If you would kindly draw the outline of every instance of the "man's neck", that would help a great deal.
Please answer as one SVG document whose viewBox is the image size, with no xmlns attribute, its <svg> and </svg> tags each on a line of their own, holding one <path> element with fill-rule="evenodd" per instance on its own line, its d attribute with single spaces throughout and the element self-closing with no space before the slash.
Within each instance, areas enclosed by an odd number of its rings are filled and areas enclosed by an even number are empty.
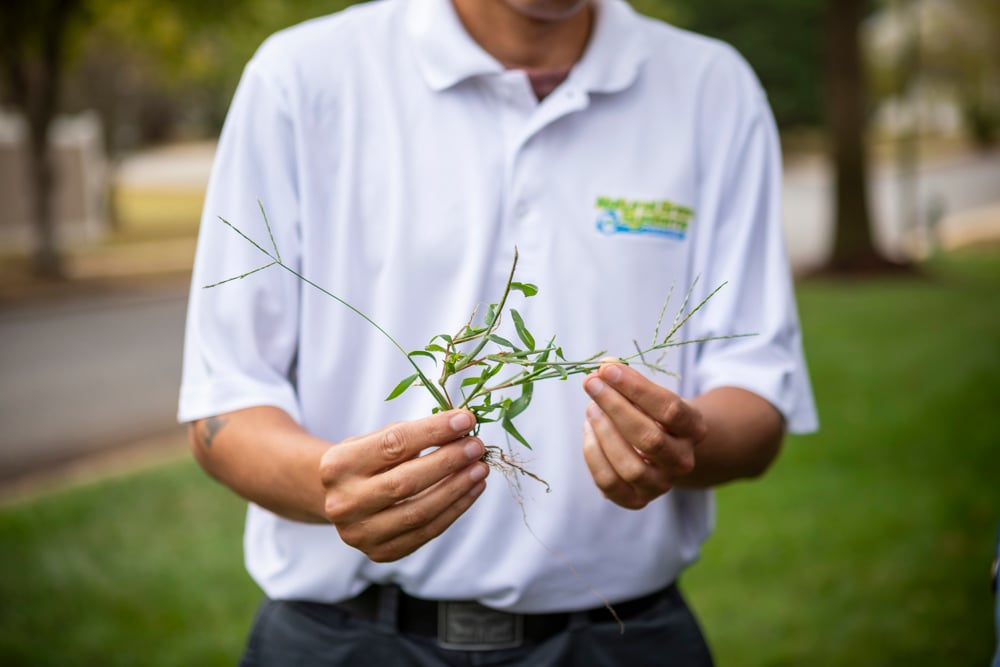
<svg viewBox="0 0 1000 667">
<path fill-rule="evenodd" d="M 587 45 L 594 19 L 594 9 L 590 2 L 566 16 L 548 19 L 534 18 L 513 8 L 504 0 L 452 0 L 459 17 L 468 33 L 481 47 L 505 66 L 513 68 L 540 69 L 562 68 L 572 66 L 580 59 Z"/>
</svg>

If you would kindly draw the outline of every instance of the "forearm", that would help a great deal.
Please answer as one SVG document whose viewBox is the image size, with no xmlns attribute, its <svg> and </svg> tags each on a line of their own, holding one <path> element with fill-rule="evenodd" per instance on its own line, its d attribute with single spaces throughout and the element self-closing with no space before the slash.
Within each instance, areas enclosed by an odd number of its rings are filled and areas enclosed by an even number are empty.
<svg viewBox="0 0 1000 667">
<path fill-rule="evenodd" d="M 752 478 L 763 474 L 775 459 L 780 450 L 784 432 L 783 417 L 768 401 L 749 391 L 733 387 L 719 387 L 690 401 L 701 413 L 706 425 L 706 436 L 695 448 L 695 466 L 691 472 L 676 480 L 676 485 L 681 487 L 704 488 L 743 478 Z"/>
<path fill-rule="evenodd" d="M 207 473 L 243 497 L 281 516 L 298 521 L 318 523 L 328 522 L 324 510 L 324 490 L 320 476 L 320 462 L 330 443 L 310 435 L 286 413 L 278 408 L 263 406 L 228 413 L 189 423 L 189 440 L 195 458 Z"/>
</svg>

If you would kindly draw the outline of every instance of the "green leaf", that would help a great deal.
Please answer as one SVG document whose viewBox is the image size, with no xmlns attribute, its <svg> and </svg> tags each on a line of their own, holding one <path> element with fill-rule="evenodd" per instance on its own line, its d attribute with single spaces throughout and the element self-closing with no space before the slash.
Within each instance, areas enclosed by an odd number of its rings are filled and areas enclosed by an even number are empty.
<svg viewBox="0 0 1000 667">
<path fill-rule="evenodd" d="M 529 283 L 511 282 L 510 289 L 522 292 L 527 297 L 535 296 L 538 292 L 538 288 L 536 285 Z"/>
<path fill-rule="evenodd" d="M 532 447 L 524 437 L 516 428 L 508 416 L 504 415 L 500 422 L 505 431 L 528 449 L 532 449 Z"/>
<path fill-rule="evenodd" d="M 499 418 L 490 416 L 493 413 L 503 409 L 500 403 L 491 404 L 488 400 L 481 405 L 471 405 L 467 406 L 476 416 L 477 423 L 491 423 L 496 422 Z M 487 395 L 486 399 L 489 399 L 489 395 Z"/>
<path fill-rule="evenodd" d="M 494 412 L 498 411 L 498 410 L 502 412 L 503 405 L 499 403 L 495 403 L 489 405 L 477 406 L 477 414 L 487 415 Z"/>
<path fill-rule="evenodd" d="M 457 353 L 452 356 L 450 360 L 452 363 L 455 370 L 452 372 L 458 372 L 473 364 L 474 359 L 467 354 L 463 353 Z"/>
<path fill-rule="evenodd" d="M 535 350 L 535 341 L 533 337 L 527 329 L 521 316 L 516 309 L 511 309 L 511 315 L 514 322 L 517 333 L 522 342 L 531 350 Z"/>
<path fill-rule="evenodd" d="M 466 326 L 457 339 L 463 341 L 476 338 L 480 336 L 488 330 L 486 327 L 479 327 L 473 328 L 469 326 Z"/>
<path fill-rule="evenodd" d="M 446 353 L 446 349 L 439 345 L 433 343 L 428 345 L 424 348 L 427 352 L 434 353 L 434 352 L 441 353 Z"/>
<path fill-rule="evenodd" d="M 437 359 L 431 352 L 422 350 L 417 350 L 409 353 L 408 355 L 409 357 L 420 356 L 429 358 L 436 363 Z"/>
<path fill-rule="evenodd" d="M 502 363 L 499 363 L 489 367 L 483 372 L 482 377 L 484 381 L 492 378 L 498 374 L 504 367 Z M 486 396 L 486 402 L 488 403 L 492 400 L 488 393 Z"/>
<path fill-rule="evenodd" d="M 391 400 L 399 396 L 411 386 L 418 379 L 419 375 L 417 374 L 413 374 L 401 380 L 387 397 L 385 401 Z"/>
<path fill-rule="evenodd" d="M 492 334 L 487 338 L 492 342 L 501 346 L 511 348 L 513 351 L 518 349 L 513 343 L 506 339 L 500 336 Z"/>
<path fill-rule="evenodd" d="M 490 304 L 487 310 L 486 315 L 484 319 L 484 324 L 488 327 L 492 326 L 496 319 L 497 315 L 497 304 Z"/>
<path fill-rule="evenodd" d="M 520 396 L 515 400 L 509 403 L 505 411 L 505 416 L 510 419 L 515 418 L 527 408 L 531 401 L 533 393 L 533 384 L 530 382 L 521 385 L 522 391 Z"/>
</svg>

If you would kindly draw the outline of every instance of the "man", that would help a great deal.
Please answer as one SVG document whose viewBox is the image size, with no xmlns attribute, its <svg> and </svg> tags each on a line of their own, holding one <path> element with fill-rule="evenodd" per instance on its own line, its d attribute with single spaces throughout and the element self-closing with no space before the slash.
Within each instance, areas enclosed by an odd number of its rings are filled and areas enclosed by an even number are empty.
<svg viewBox="0 0 1000 667">
<path fill-rule="evenodd" d="M 780 224 L 780 159 L 773 121 L 760 86 L 741 58 L 725 45 L 641 17 L 621 0 L 399 0 L 369 3 L 283 31 L 266 42 L 246 68 L 223 131 L 207 197 L 192 289 L 179 417 L 189 423 L 195 457 L 210 474 L 250 501 L 245 540 L 247 568 L 266 593 L 243 658 L 245 665 L 326 664 L 712 664 L 708 648 L 675 583 L 712 528 L 711 485 L 761 474 L 777 455 L 783 433 L 816 427 Z M 278 267 L 206 291 L 200 288 L 260 266 L 261 252 L 216 220 L 219 216 L 280 253 L 284 263 L 360 310 L 412 350 L 463 325 L 473 307 L 495 300 L 518 247 L 518 278 L 539 284 L 540 294 L 515 306 L 538 335 L 556 335 L 568 357 L 578 359 L 602 350 L 625 356 L 656 327 L 665 294 L 690 292 L 687 308 L 729 281 L 680 331 L 686 339 L 755 334 L 676 347 L 664 361 L 678 376 L 651 376 L 610 360 L 578 386 L 541 382 L 517 427 L 534 446 L 525 464 L 553 487 L 548 495 L 523 483 L 523 513 L 501 477 L 486 485 L 485 444 L 504 445 L 505 432 L 488 423 L 473 438 L 474 417 L 464 409 L 431 414 L 432 404 L 415 389 L 388 403 L 381 400 L 410 370 L 407 359 L 362 318 Z M 623 620 L 625 633 L 601 602 L 603 597 Z M 666 321 L 683 305 L 675 295 Z"/>
</svg>

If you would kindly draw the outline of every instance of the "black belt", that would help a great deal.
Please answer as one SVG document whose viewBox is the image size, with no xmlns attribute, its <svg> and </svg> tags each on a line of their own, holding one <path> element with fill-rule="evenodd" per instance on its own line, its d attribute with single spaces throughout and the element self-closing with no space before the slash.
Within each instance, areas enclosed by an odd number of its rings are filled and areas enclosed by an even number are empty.
<svg viewBox="0 0 1000 667">
<path fill-rule="evenodd" d="M 333 605 L 355 617 L 372 622 L 390 622 L 400 633 L 436 639 L 442 647 L 467 650 L 491 650 L 516 647 L 526 643 L 540 643 L 569 627 L 571 620 L 575 617 L 594 623 L 618 623 L 607 607 L 599 607 L 575 613 L 516 614 L 493 609 L 472 601 L 433 601 L 413 597 L 402 592 L 398 587 L 373 585 L 354 598 Z M 623 623 L 639 615 L 667 596 L 679 597 L 675 584 L 651 594 L 611 605 Z"/>
</svg>

